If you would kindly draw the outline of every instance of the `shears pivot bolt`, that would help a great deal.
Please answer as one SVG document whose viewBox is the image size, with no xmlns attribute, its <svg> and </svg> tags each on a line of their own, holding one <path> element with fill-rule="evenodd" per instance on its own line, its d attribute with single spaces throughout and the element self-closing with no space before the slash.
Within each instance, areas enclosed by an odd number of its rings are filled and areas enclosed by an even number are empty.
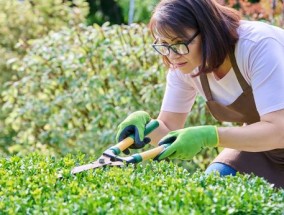
<svg viewBox="0 0 284 215">
<path fill-rule="evenodd" d="M 103 158 L 99 159 L 99 163 L 102 164 L 106 163 L 105 162 L 105 160 L 106 159 Z"/>
</svg>

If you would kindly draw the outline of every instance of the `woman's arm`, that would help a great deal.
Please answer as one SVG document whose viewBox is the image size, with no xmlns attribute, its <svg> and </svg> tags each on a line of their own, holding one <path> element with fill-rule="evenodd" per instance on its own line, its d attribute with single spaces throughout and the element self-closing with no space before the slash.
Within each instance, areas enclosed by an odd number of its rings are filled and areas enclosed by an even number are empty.
<svg viewBox="0 0 284 215">
<path fill-rule="evenodd" d="M 157 119 L 159 122 L 159 127 L 150 134 L 149 136 L 151 139 L 151 144 L 155 146 L 157 146 L 157 144 L 160 140 L 163 137 L 171 131 L 183 128 L 187 117 L 187 113 L 176 113 L 164 111 L 161 111 Z"/>
<path fill-rule="evenodd" d="M 259 122 L 249 125 L 241 127 L 222 127 L 218 128 L 219 136 L 219 147 L 238 149 L 236 150 L 254 152 L 266 151 L 279 148 L 284 148 L 284 110 L 280 110 L 273 112 L 269 113 L 262 116 Z"/>
</svg>

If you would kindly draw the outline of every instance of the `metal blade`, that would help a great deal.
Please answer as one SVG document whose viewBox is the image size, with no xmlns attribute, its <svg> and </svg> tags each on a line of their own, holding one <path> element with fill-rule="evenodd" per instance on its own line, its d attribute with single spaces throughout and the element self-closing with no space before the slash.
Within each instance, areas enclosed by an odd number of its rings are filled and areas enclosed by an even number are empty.
<svg viewBox="0 0 284 215">
<path fill-rule="evenodd" d="M 71 174 L 75 174 L 85 171 L 99 167 L 101 167 L 107 165 L 104 163 L 102 164 L 97 161 L 87 164 L 75 167 L 71 170 Z M 58 175 L 59 180 L 60 179 L 64 178 L 63 177 L 63 176 L 60 172 Z"/>
<path fill-rule="evenodd" d="M 125 164 L 121 161 L 118 161 L 112 162 L 109 157 L 103 156 L 101 156 L 97 161 L 87 164 L 75 167 L 71 170 L 71 174 L 75 174 L 80 172 L 105 166 L 122 166 Z"/>
<path fill-rule="evenodd" d="M 92 163 L 91 163 L 75 167 L 71 170 L 71 174 L 75 174 L 80 172 L 92 169 L 103 166 L 106 164 L 101 164 L 98 162 L 94 162 Z"/>
</svg>

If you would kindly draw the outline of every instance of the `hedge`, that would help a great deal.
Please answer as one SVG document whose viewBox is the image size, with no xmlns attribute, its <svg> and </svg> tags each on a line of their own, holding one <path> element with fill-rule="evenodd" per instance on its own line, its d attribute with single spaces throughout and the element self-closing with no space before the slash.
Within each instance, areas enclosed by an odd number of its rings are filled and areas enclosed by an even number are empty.
<svg viewBox="0 0 284 215">
<path fill-rule="evenodd" d="M 205 176 L 202 172 L 198 171 L 192 174 L 172 163 L 162 162 L 147 162 L 133 166 L 129 166 L 121 168 L 109 168 L 92 170 L 75 175 L 70 175 L 70 170 L 73 166 L 87 162 L 82 154 L 68 155 L 59 159 L 49 156 L 31 154 L 24 157 L 16 156 L 0 159 L 0 172 L 1 176 L 0 183 L 0 208 L 1 214 L 124 214 L 217 214 L 252 214 L 265 215 L 270 214 L 281 215 L 284 211 L 284 189 L 278 190 L 260 178 L 252 176 L 244 175 L 221 177 L 214 175 Z M 63 172 L 64 179 L 57 179 L 58 172 Z"/>
</svg>

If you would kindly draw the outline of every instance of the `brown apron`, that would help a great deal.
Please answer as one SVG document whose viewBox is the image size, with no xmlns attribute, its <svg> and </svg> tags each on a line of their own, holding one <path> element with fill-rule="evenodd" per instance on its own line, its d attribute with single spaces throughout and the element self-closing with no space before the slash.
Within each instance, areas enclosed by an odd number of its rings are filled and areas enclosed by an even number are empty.
<svg viewBox="0 0 284 215">
<path fill-rule="evenodd" d="M 224 163 L 232 167 L 241 173 L 252 173 L 257 176 L 263 177 L 271 183 L 275 184 L 275 187 L 280 187 L 284 188 L 284 149 L 278 149 L 262 152 L 250 152 L 240 151 L 233 149 L 226 148 L 214 159 L 213 163 L 218 162 Z M 229 54 L 232 65 L 238 81 L 243 91 L 243 93 L 231 104 L 227 106 L 221 104 L 214 101 L 212 95 L 206 74 L 201 74 L 200 78 L 203 90 L 207 99 L 207 106 L 212 114 L 217 120 L 222 121 L 244 123 L 251 124 L 260 121 L 260 117 L 257 111 L 253 95 L 252 89 L 243 77 L 237 65 L 233 52 Z"/>
</svg>

